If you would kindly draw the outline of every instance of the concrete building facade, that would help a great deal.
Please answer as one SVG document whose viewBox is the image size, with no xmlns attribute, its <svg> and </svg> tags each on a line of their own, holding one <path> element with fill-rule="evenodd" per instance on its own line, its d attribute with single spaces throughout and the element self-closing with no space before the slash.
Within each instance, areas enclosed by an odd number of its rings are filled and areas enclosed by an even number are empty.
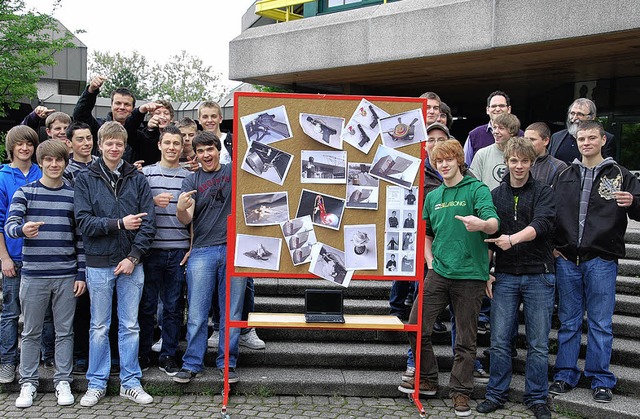
<svg viewBox="0 0 640 419">
<path fill-rule="evenodd" d="M 563 128 L 568 105 L 577 97 L 589 97 L 595 101 L 607 128 L 618 137 L 618 159 L 629 167 L 637 165 L 631 159 L 640 152 L 636 134 L 640 134 L 640 102 L 636 99 L 640 90 L 640 10 L 634 0 L 595 0 L 583 5 L 564 0 L 404 0 L 392 2 L 318 0 L 303 5 L 305 18 L 276 24 L 255 16 L 254 4 L 243 17 L 243 32 L 230 43 L 229 75 L 231 79 L 249 83 L 284 87 L 301 92 L 324 92 L 362 95 L 417 96 L 428 90 L 437 92 L 453 109 L 458 119 L 452 131 L 459 138 L 465 138 L 470 129 L 486 121 L 485 99 L 492 90 L 505 90 L 512 98 L 512 111 L 526 124 L 536 121 L 547 121 L 555 132 Z M 330 4 L 348 3 L 335 8 L 338 12 L 332 14 Z"/>
</svg>

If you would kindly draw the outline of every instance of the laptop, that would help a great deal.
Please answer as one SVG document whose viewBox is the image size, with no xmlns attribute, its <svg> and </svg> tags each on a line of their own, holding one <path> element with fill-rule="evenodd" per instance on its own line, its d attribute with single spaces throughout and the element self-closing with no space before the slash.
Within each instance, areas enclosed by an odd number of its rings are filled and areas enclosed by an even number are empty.
<svg viewBox="0 0 640 419">
<path fill-rule="evenodd" d="M 345 323 L 343 315 L 343 290 L 310 289 L 305 290 L 305 321 L 308 323 Z"/>
</svg>

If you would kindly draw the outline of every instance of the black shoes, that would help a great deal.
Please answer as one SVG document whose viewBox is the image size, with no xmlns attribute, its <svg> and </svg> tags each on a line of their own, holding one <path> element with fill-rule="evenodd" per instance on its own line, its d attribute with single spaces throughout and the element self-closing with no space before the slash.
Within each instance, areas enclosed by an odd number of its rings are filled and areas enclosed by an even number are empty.
<svg viewBox="0 0 640 419">
<path fill-rule="evenodd" d="M 489 322 L 485 322 L 479 321 L 477 327 L 477 334 L 482 335 L 489 333 L 490 333 L 490 324 Z"/>
<path fill-rule="evenodd" d="M 503 406 L 499 404 L 488 399 L 487 399 L 477 405 L 476 410 L 480 413 L 484 413 L 484 414 L 493 412 L 503 407 Z"/>
<path fill-rule="evenodd" d="M 164 372 L 169 376 L 174 377 L 180 370 L 174 358 L 169 356 L 164 358 L 160 359 L 159 364 L 159 369 Z"/>
<path fill-rule="evenodd" d="M 199 373 L 193 372 L 189 370 L 183 368 L 173 376 L 173 381 L 176 382 L 185 384 L 190 382 L 193 379 L 199 376 Z"/>
<path fill-rule="evenodd" d="M 560 380 L 556 380 L 550 385 L 549 389 L 549 393 L 556 395 L 560 395 L 568 392 L 572 390 L 573 388 L 571 385 L 564 381 Z"/>
<path fill-rule="evenodd" d="M 551 419 L 551 413 L 549 408 L 547 404 L 545 403 L 538 403 L 531 406 L 530 405 L 530 409 L 533 413 L 536 419 Z"/>
<path fill-rule="evenodd" d="M 447 328 L 444 322 L 440 321 L 441 320 L 436 320 L 433 326 L 433 333 L 445 333 L 447 332 Z"/>
<path fill-rule="evenodd" d="M 602 403 L 608 403 L 612 401 L 612 391 L 610 388 L 604 387 L 596 387 L 593 391 L 593 397 L 594 401 Z"/>
</svg>

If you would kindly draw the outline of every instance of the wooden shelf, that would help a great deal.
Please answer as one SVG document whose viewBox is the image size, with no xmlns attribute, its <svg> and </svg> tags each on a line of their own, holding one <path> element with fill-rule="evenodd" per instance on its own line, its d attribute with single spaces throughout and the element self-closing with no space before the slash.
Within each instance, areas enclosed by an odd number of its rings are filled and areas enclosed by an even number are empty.
<svg viewBox="0 0 640 419">
<path fill-rule="evenodd" d="M 396 316 L 388 315 L 344 315 L 345 320 L 345 324 L 325 323 L 306 323 L 304 314 L 294 313 L 258 313 L 254 312 L 249 314 L 248 321 L 248 327 L 269 327 L 318 329 L 369 329 L 392 330 L 404 330 L 404 325 Z"/>
</svg>

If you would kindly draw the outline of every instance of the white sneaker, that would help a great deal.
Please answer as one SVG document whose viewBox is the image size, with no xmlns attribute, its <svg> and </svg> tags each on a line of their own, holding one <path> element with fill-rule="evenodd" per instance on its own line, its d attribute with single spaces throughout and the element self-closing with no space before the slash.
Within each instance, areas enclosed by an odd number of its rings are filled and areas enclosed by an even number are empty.
<svg viewBox="0 0 640 419">
<path fill-rule="evenodd" d="M 20 394 L 14 403 L 17 408 L 26 408 L 31 407 L 33 403 L 33 399 L 37 396 L 37 389 L 32 383 L 26 383 L 21 386 Z"/>
<path fill-rule="evenodd" d="M 133 388 L 127 389 L 121 386 L 120 389 L 120 396 L 126 398 L 135 402 L 139 404 L 149 404 L 153 402 L 153 397 L 147 393 L 145 391 L 141 386 Z"/>
<path fill-rule="evenodd" d="M 159 340 L 152 345 L 151 350 L 152 351 L 157 353 L 161 352 L 162 346 L 162 338 L 159 339 Z"/>
<path fill-rule="evenodd" d="M 207 343 L 208 347 L 211 348 L 216 348 L 218 347 L 219 339 L 219 331 L 214 330 L 210 337 L 208 338 Z"/>
<path fill-rule="evenodd" d="M 104 398 L 106 393 L 106 389 L 102 389 L 88 388 L 86 392 L 80 401 L 80 405 L 84 407 L 90 407 L 94 406 L 98 403 L 100 399 Z"/>
<path fill-rule="evenodd" d="M 256 350 L 265 349 L 266 346 L 264 341 L 259 338 L 254 327 L 247 334 L 240 334 L 239 345 L 247 347 L 247 348 Z"/>
<path fill-rule="evenodd" d="M 58 405 L 63 406 L 69 406 L 74 404 L 75 400 L 73 395 L 71 391 L 69 383 L 65 381 L 60 381 L 56 386 L 55 391 Z"/>
</svg>

